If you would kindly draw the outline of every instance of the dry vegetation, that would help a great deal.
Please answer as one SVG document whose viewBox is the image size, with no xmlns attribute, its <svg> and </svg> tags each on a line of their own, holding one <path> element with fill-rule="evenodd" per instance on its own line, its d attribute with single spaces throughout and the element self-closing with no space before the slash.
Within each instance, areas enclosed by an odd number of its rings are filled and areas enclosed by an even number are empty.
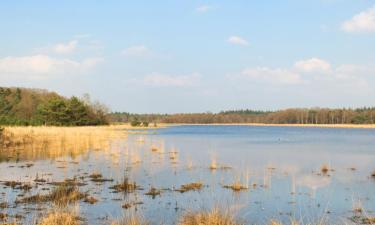
<svg viewBox="0 0 375 225">
<path fill-rule="evenodd" d="M 107 150 L 109 147 L 110 140 L 117 138 L 125 138 L 127 133 L 123 130 L 129 126 L 102 126 L 100 127 L 5 127 L 0 143 L 0 162 L 2 158 L 12 158 L 20 160 L 23 159 L 34 160 L 36 159 L 55 158 L 69 154 L 73 157 L 79 155 L 88 151 L 97 149 L 103 150 Z"/>
<path fill-rule="evenodd" d="M 22 198 L 16 201 L 16 203 L 33 203 L 48 202 L 52 202 L 58 205 L 65 205 L 72 202 L 78 201 L 82 199 L 86 198 L 89 196 L 85 193 L 81 193 L 77 187 L 75 186 L 65 185 L 61 185 L 56 187 L 49 193 L 45 195 L 41 195 L 39 194 L 27 197 Z"/>
<path fill-rule="evenodd" d="M 49 213 L 46 217 L 42 218 L 42 220 L 36 225 L 77 225 L 81 224 L 80 218 L 78 217 L 76 213 L 72 212 L 66 212 L 62 211 L 64 212 L 53 212 Z"/>
<path fill-rule="evenodd" d="M 111 187 L 109 188 L 114 189 L 115 192 L 119 192 L 130 193 L 135 192 L 133 191 L 138 190 L 142 188 L 135 183 L 137 182 L 134 182 L 130 181 L 128 177 L 124 177 L 123 181 L 122 182 Z"/>
<path fill-rule="evenodd" d="M 209 211 L 189 212 L 183 215 L 181 219 L 179 220 L 178 225 L 244 225 L 245 223 L 240 221 L 238 218 L 237 220 L 231 211 L 227 210 L 222 210 L 218 208 L 215 208 Z"/>
<path fill-rule="evenodd" d="M 194 182 L 192 183 L 181 185 L 182 186 L 178 189 L 175 190 L 181 193 L 183 193 L 189 191 L 198 191 L 202 189 L 203 187 L 203 183 L 199 182 Z"/>
</svg>

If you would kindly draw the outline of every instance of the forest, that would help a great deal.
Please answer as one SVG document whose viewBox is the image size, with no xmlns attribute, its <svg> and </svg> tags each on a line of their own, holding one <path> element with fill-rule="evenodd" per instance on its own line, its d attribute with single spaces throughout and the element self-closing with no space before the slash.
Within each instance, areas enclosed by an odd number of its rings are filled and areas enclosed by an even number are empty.
<svg viewBox="0 0 375 225">
<path fill-rule="evenodd" d="M 113 122 L 122 122 L 143 121 L 161 123 L 185 123 L 192 124 L 235 123 L 255 123 L 278 124 L 375 124 L 375 108 L 368 108 L 367 107 L 354 109 L 348 108 L 337 109 L 321 108 L 300 108 L 271 111 L 243 110 L 236 110 L 224 111 L 217 113 L 213 113 L 209 112 L 205 113 L 192 113 L 170 114 L 134 114 L 117 112 L 110 114 L 110 120 Z"/>
<path fill-rule="evenodd" d="M 0 125 L 40 125 L 63 126 L 83 126 L 108 124 L 107 113 L 108 115 L 108 109 L 100 103 L 96 102 L 92 103 L 88 95 L 87 95 L 82 98 L 74 97 L 68 98 L 58 95 L 57 93 L 39 89 L 15 88 L 10 88 L 0 87 Z"/>
</svg>

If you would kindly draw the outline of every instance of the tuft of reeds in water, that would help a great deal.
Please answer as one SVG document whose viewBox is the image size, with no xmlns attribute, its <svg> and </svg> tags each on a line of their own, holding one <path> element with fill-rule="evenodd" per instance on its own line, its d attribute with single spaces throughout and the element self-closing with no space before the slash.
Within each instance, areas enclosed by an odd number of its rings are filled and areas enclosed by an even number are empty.
<svg viewBox="0 0 375 225">
<path fill-rule="evenodd" d="M 212 158 L 211 161 L 211 163 L 209 167 L 210 170 L 216 170 L 217 168 L 217 163 L 215 158 Z"/>
<path fill-rule="evenodd" d="M 109 188 L 115 190 L 115 192 L 120 192 L 131 193 L 137 190 L 141 189 L 140 186 L 137 185 L 136 182 L 131 182 L 128 177 L 124 177 L 123 181 L 122 182 L 111 187 Z"/>
<path fill-rule="evenodd" d="M 144 194 L 147 195 L 152 196 L 153 199 L 157 196 L 161 195 L 161 190 L 157 189 L 153 187 L 151 187 L 149 191 Z"/>
<path fill-rule="evenodd" d="M 242 191 L 244 190 L 248 190 L 248 186 L 246 185 L 244 185 L 239 182 L 234 182 L 233 184 L 227 185 L 223 185 L 224 188 L 230 189 L 236 192 Z"/>
<path fill-rule="evenodd" d="M 62 212 L 56 211 L 58 212 L 53 212 L 49 213 L 46 217 L 42 218 L 41 221 L 36 225 L 77 225 L 81 224 L 80 218 L 79 218 L 75 212 L 68 212 L 60 211 Z"/>
<path fill-rule="evenodd" d="M 181 185 L 182 186 L 178 189 L 175 190 L 181 193 L 183 193 L 189 191 L 197 191 L 202 189 L 203 188 L 203 184 L 200 182 L 194 182 L 192 183 Z"/>
<path fill-rule="evenodd" d="M 84 201 L 85 203 L 94 204 L 98 202 L 99 201 L 95 198 L 91 196 L 89 196 L 85 198 Z"/>
<path fill-rule="evenodd" d="M 180 220 L 179 219 L 178 225 L 244 225 L 245 223 L 234 217 L 233 213 L 218 208 L 214 208 L 213 210 L 207 211 L 189 212 L 183 215 Z"/>
<path fill-rule="evenodd" d="M 323 164 L 320 169 L 320 170 L 323 175 L 327 175 L 329 171 L 330 170 L 328 165 L 327 164 Z"/>
<path fill-rule="evenodd" d="M 89 176 L 89 177 L 92 182 L 102 183 L 105 182 L 113 182 L 113 179 L 110 179 L 104 178 L 102 174 L 98 173 L 94 173 Z"/>
<path fill-rule="evenodd" d="M 81 193 L 77 187 L 75 186 L 65 185 L 61 185 L 56 187 L 55 187 L 51 192 L 45 195 L 41 195 L 39 194 L 27 197 L 26 197 L 16 200 L 16 203 L 30 203 L 49 202 L 53 202 L 56 204 L 60 205 L 64 205 L 73 202 L 78 201 L 87 197 L 88 195 L 85 193 Z"/>
</svg>

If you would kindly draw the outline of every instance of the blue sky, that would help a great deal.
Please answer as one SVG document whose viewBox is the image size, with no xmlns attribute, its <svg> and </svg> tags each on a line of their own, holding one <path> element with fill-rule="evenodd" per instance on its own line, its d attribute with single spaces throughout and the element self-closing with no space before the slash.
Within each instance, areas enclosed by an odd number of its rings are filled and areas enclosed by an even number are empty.
<svg viewBox="0 0 375 225">
<path fill-rule="evenodd" d="M 2 1 L 0 9 L 0 85 L 42 88 L 56 91 L 67 96 L 90 93 L 92 97 L 105 103 L 114 111 L 171 113 L 180 112 L 199 112 L 246 108 L 267 110 L 294 107 L 352 107 L 375 106 L 375 1 L 363 0 L 290 0 L 250 1 L 246 0 L 198 1 L 166 0 L 154 1 L 67 1 Z"/>
</svg>

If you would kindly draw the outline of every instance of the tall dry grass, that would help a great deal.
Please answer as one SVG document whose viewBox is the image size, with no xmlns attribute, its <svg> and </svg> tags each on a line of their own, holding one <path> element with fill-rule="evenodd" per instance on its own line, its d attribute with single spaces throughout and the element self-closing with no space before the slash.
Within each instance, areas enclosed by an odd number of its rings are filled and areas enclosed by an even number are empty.
<svg viewBox="0 0 375 225">
<path fill-rule="evenodd" d="M 234 216 L 234 214 L 228 210 L 223 210 L 216 207 L 211 210 L 207 211 L 205 211 L 189 212 L 183 215 L 180 219 L 178 223 L 178 225 L 244 225 L 245 223 Z"/>
<path fill-rule="evenodd" d="M 2 158 L 17 158 L 19 160 L 25 159 L 30 160 L 61 157 L 68 154 L 74 157 L 90 150 L 97 150 L 95 149 L 105 150 L 109 149 L 110 141 L 117 138 L 126 138 L 125 126 L 99 126 L 95 127 L 4 127 L 2 142 L 0 144 L 0 162 Z"/>
</svg>

